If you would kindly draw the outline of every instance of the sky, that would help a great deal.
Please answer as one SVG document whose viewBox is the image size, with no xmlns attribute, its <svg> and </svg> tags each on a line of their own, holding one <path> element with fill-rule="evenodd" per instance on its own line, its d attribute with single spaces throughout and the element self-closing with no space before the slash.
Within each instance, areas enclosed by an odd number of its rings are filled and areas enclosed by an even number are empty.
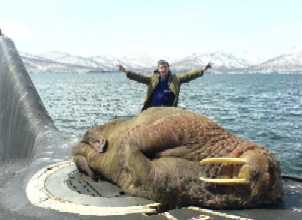
<svg viewBox="0 0 302 220">
<path fill-rule="evenodd" d="M 83 56 L 103 55 L 124 56 L 133 56 L 142 55 L 147 56 L 179 58 L 194 53 L 203 53 L 217 51 L 232 53 L 255 62 L 294 50 L 302 50 L 302 0 L 186 0 L 182 1 L 178 0 L 91 0 L 28 0 L 24 1 L 10 0 L 0 0 L 0 27 L 5 34 L 14 40 L 19 51 L 38 54 L 50 51 L 60 51 Z"/>
</svg>

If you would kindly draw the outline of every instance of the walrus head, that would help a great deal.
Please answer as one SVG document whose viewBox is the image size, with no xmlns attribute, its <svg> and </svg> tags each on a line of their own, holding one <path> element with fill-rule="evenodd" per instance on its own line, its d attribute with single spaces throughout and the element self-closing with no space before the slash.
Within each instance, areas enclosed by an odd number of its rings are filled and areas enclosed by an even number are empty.
<svg viewBox="0 0 302 220">
<path fill-rule="evenodd" d="M 85 134 L 82 141 L 80 142 L 90 145 L 93 149 L 99 153 L 103 153 L 106 151 L 107 147 L 107 142 L 105 138 L 98 132 L 96 130 L 90 129 Z"/>
</svg>

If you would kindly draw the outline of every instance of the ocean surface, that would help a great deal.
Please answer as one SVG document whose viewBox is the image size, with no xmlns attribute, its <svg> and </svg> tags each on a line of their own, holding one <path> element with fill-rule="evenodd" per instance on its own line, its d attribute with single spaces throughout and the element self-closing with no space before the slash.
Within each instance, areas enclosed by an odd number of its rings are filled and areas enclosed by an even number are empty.
<svg viewBox="0 0 302 220">
<path fill-rule="evenodd" d="M 219 75 L 207 74 L 205 76 L 182 86 L 179 105 L 193 111 L 207 116 L 235 134 L 267 146 L 281 162 L 283 174 L 302 176 L 302 74 L 289 75 L 267 74 L 255 74 L 249 75 L 239 74 L 233 75 L 223 74 Z M 140 112 L 146 91 L 146 86 L 129 80 L 121 73 L 83 74 L 59 73 L 32 73 L 31 77 L 50 115 L 53 119 L 58 129 L 77 137 L 83 135 L 87 128 L 107 122 L 115 116 L 125 116 L 134 115 Z"/>
</svg>

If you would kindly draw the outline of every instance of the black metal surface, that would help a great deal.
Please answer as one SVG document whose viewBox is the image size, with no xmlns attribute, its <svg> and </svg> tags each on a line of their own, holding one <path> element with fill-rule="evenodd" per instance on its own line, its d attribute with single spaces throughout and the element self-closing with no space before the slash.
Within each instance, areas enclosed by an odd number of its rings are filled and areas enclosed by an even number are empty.
<svg viewBox="0 0 302 220">
<path fill-rule="evenodd" d="M 73 190 L 81 194 L 84 194 L 89 195 L 95 197 L 104 197 L 108 198 L 115 197 L 124 197 L 126 196 L 124 192 L 120 190 L 120 188 L 108 182 L 99 180 L 96 181 L 83 174 L 82 174 L 77 171 L 74 171 L 68 175 L 67 184 L 71 190 Z"/>
</svg>

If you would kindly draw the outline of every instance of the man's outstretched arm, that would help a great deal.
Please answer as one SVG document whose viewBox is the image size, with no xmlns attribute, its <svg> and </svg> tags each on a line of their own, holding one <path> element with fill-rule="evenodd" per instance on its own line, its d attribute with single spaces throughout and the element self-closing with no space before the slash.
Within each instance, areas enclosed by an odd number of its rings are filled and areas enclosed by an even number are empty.
<svg viewBox="0 0 302 220">
<path fill-rule="evenodd" d="M 135 73 L 136 72 L 126 70 L 122 65 L 118 65 L 119 71 L 125 73 L 127 77 L 128 78 L 135 81 L 140 82 L 138 83 L 148 84 L 150 83 L 151 77 L 145 76 L 141 74 Z"/>
<path fill-rule="evenodd" d="M 209 63 L 204 67 L 206 68 L 201 69 L 193 70 L 189 72 L 184 73 L 177 75 L 178 79 L 179 79 L 180 83 L 185 83 L 190 82 L 190 81 L 202 76 L 203 76 L 204 72 L 208 69 L 212 67 L 210 63 Z"/>
</svg>

